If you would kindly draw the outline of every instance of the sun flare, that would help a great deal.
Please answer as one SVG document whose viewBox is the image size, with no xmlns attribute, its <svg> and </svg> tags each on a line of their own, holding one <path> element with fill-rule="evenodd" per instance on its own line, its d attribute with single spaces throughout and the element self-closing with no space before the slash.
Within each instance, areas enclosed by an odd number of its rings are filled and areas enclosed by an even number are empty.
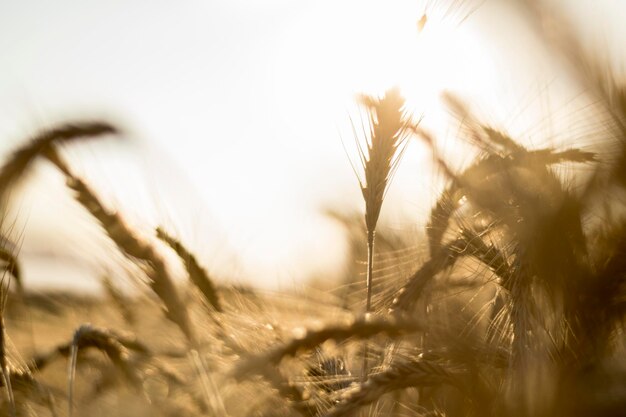
<svg viewBox="0 0 626 417">
<path fill-rule="evenodd" d="M 493 73 L 488 55 L 478 36 L 465 17 L 471 17 L 471 1 L 462 2 L 432 1 L 421 4 L 403 0 L 386 3 L 384 8 L 374 1 L 354 1 L 337 3 L 332 17 L 318 11 L 319 15 L 301 20 L 295 19 L 292 23 L 296 35 L 285 41 L 282 48 L 277 51 L 279 76 L 285 86 L 299 86 L 297 93 L 292 91 L 278 92 L 294 98 L 284 100 L 288 103 L 295 101 L 295 94 L 307 94 L 309 107 L 297 110 L 307 114 L 317 114 L 322 109 L 335 109 L 325 113 L 335 120 L 345 119 L 345 104 L 353 101 L 355 94 L 362 93 L 379 96 L 392 87 L 398 87 L 407 101 L 407 108 L 432 120 L 438 119 L 437 112 L 441 111 L 440 94 L 447 89 L 463 92 L 486 90 L 491 86 Z M 309 21 L 324 22 L 324 28 L 310 26 Z M 464 3 L 455 5 L 465 13 L 450 7 L 452 3 Z"/>
</svg>

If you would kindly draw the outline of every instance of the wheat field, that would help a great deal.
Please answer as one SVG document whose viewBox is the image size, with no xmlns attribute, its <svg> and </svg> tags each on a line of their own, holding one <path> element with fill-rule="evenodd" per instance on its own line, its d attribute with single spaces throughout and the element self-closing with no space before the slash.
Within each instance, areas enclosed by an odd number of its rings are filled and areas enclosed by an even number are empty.
<svg viewBox="0 0 626 417">
<path fill-rule="evenodd" d="M 558 55 L 593 101 L 594 112 L 585 123 L 598 149 L 572 143 L 564 148 L 532 146 L 480 117 L 472 105 L 450 90 L 442 99 L 457 124 L 450 129 L 478 155 L 460 169 L 409 107 L 400 89 L 393 88 L 378 96 L 363 94 L 355 99 L 367 118 L 353 124 L 358 156 L 350 159 L 362 200 L 360 213 L 329 209 L 327 215 L 346 228 L 350 237 L 350 267 L 340 282 L 313 283 L 306 291 L 272 291 L 221 282 L 210 273 L 211 267 L 165 224 L 150 230 L 134 224 L 71 164 L 63 152 L 77 143 L 115 140 L 128 134 L 123 126 L 103 118 L 63 120 L 38 130 L 5 156 L 0 172 L 1 246 L 2 288 L 0 326 L 1 414 L 12 416 L 363 416 L 626 416 L 626 352 L 624 320 L 626 308 L 626 82 L 610 68 L 607 57 L 588 48 L 576 29 L 557 13 L 546 10 L 542 1 L 518 1 L 547 49 Z M 17 236 L 10 221 L 9 211 L 30 171 L 45 164 L 65 181 L 65 191 L 108 241 L 106 257 L 117 260 L 135 291 L 128 291 L 115 273 L 103 274 L 99 295 L 84 295 L 61 291 L 33 291 L 25 283 Z M 377 226 L 409 140 L 419 143 L 431 152 L 433 165 L 445 185 L 435 196 L 417 247 L 401 230 L 396 234 Z M 471 13 L 471 2 L 452 1 L 444 12 L 461 20 Z M 172 263 L 185 270 L 185 281 L 174 278 Z M 428 22 L 428 13 L 414 18 L 420 31 Z"/>
</svg>

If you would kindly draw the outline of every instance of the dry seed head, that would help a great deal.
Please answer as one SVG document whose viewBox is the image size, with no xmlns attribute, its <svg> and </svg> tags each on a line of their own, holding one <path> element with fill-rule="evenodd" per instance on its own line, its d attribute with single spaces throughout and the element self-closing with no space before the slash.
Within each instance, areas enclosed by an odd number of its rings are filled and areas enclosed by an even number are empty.
<svg viewBox="0 0 626 417">
<path fill-rule="evenodd" d="M 275 366 L 281 362 L 283 358 L 296 355 L 301 352 L 315 348 L 327 340 L 333 339 L 337 342 L 342 342 L 350 338 L 365 339 L 381 334 L 385 334 L 391 338 L 395 338 L 422 330 L 424 327 L 422 323 L 412 319 L 408 319 L 399 315 L 392 317 L 368 317 L 360 318 L 350 324 L 342 324 L 325 327 L 319 330 L 306 331 L 302 336 L 294 339 L 286 344 L 272 349 L 265 353 L 252 356 L 242 361 L 230 375 L 240 380 L 247 374 L 257 374 L 264 368 L 268 366 Z"/>
<path fill-rule="evenodd" d="M 188 273 L 189 277 L 192 282 L 201 292 L 206 300 L 216 311 L 221 312 L 223 311 L 218 295 L 216 287 L 206 270 L 199 264 L 196 258 L 181 242 L 170 235 L 161 228 L 156 228 L 157 237 L 170 246 L 182 260 Z"/>
<path fill-rule="evenodd" d="M 423 360 L 411 360 L 393 364 L 389 369 L 371 376 L 366 382 L 347 390 L 344 394 L 341 402 L 323 416 L 328 417 L 337 417 L 351 415 L 363 406 L 375 402 L 383 395 L 389 392 L 410 387 L 420 387 L 435 386 L 443 384 L 449 384 L 455 386 L 460 386 L 458 377 L 437 363 Z"/>
<path fill-rule="evenodd" d="M 407 126 L 407 119 L 404 107 L 405 102 L 398 89 L 394 88 L 386 92 L 383 98 L 378 99 L 368 96 L 361 96 L 361 102 L 368 108 L 370 115 L 369 121 L 370 129 L 366 152 L 359 146 L 361 159 L 364 169 L 364 181 L 361 181 L 361 189 L 366 205 L 366 213 L 365 218 L 368 231 L 374 231 L 381 211 L 382 203 L 390 181 L 397 167 L 402 154 L 408 133 Z"/>
<path fill-rule="evenodd" d="M 9 157 L 0 170 L 0 197 L 4 196 L 8 188 L 27 170 L 30 165 L 39 155 L 43 154 L 54 145 L 79 138 L 91 138 L 106 135 L 119 134 L 118 128 L 106 122 L 97 121 L 91 122 L 86 122 L 66 123 L 49 130 L 45 130 L 34 137 L 28 143 L 14 151 Z"/>
<path fill-rule="evenodd" d="M 79 349 L 90 347 L 97 348 L 107 355 L 114 364 L 135 387 L 141 387 L 141 377 L 137 374 L 135 370 L 128 362 L 128 351 L 115 334 L 112 333 L 105 329 L 99 329 L 87 324 L 79 327 L 75 332 L 70 347 L 70 360 L 68 366 L 68 415 L 72 417 L 73 411 L 73 398 L 75 379 L 75 374 L 77 363 Z"/>
</svg>

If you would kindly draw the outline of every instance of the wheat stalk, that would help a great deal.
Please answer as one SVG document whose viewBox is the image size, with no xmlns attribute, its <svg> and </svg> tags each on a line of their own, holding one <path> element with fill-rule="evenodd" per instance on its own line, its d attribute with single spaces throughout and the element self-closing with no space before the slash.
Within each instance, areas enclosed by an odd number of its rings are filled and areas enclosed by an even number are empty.
<svg viewBox="0 0 626 417">
<path fill-rule="evenodd" d="M 386 191 L 402 155 L 407 135 L 407 122 L 404 110 L 404 100 L 397 89 L 393 89 L 386 92 L 383 98 L 379 99 L 365 96 L 361 100 L 370 112 L 370 129 L 366 152 L 360 147 L 360 156 L 364 171 L 364 181 L 360 182 L 362 194 L 365 202 L 365 220 L 367 232 L 368 254 L 367 289 L 366 312 L 370 311 L 371 306 L 372 284 L 373 258 L 376 228 Z"/>
<path fill-rule="evenodd" d="M 182 243 L 168 234 L 161 228 L 156 228 L 157 237 L 169 245 L 174 250 L 184 263 L 190 279 L 195 286 L 199 289 L 207 302 L 218 312 L 223 312 L 222 308 L 215 285 L 204 268 L 198 262 L 194 255 L 182 245 Z"/>
<path fill-rule="evenodd" d="M 96 328 L 90 325 L 83 325 L 78 328 L 74 334 L 70 347 L 68 369 L 68 414 L 71 417 L 73 413 L 73 403 L 75 376 L 79 349 L 90 347 L 97 348 L 106 354 L 109 358 L 122 372 L 135 388 L 141 387 L 141 378 L 128 363 L 128 352 L 116 335 L 106 330 Z"/>
<path fill-rule="evenodd" d="M 49 130 L 45 130 L 34 137 L 28 143 L 14 151 L 5 163 L 0 170 L 0 199 L 5 196 L 7 190 L 27 169 L 36 157 L 43 154 L 54 145 L 80 138 L 91 138 L 106 135 L 115 134 L 119 132 L 118 128 L 106 122 L 95 121 L 93 122 L 84 122 L 66 123 Z"/>
<path fill-rule="evenodd" d="M 247 358 L 231 372 L 231 376 L 240 379 L 246 375 L 259 373 L 259 369 L 269 366 L 275 366 L 281 362 L 284 357 L 293 356 L 299 353 L 313 348 L 330 339 L 340 342 L 351 338 L 366 339 L 376 335 L 383 334 L 393 338 L 423 330 L 422 324 L 416 321 L 397 316 L 388 318 L 374 317 L 367 317 L 356 320 L 352 324 L 327 326 L 319 330 L 307 331 L 302 337 L 294 339 L 284 345 L 275 348 L 265 353 Z"/>
<path fill-rule="evenodd" d="M 191 348 L 189 352 L 189 358 L 197 369 L 205 390 L 206 397 L 213 409 L 220 410 L 224 409 L 214 381 L 208 374 L 207 367 L 197 350 L 199 345 L 196 335 L 190 321 L 186 307 L 181 301 L 164 261 L 151 244 L 140 239 L 136 233 L 122 219 L 119 214 L 110 212 L 106 209 L 97 196 L 86 183 L 72 173 L 67 164 L 63 161 L 54 148 L 46 150 L 46 158 L 56 166 L 66 177 L 66 185 L 76 192 L 75 198 L 101 225 L 109 237 L 126 256 L 135 261 L 141 261 L 144 271 L 148 277 L 150 288 L 163 302 L 166 317 L 176 324 L 185 336 Z"/>
<path fill-rule="evenodd" d="M 186 307 L 181 301 L 167 269 L 165 262 L 148 242 L 141 240 L 135 232 L 122 219 L 119 214 L 108 211 L 94 192 L 86 183 L 72 173 L 68 166 L 54 149 L 49 149 L 45 155 L 67 178 L 66 185 L 76 193 L 75 198 L 100 224 L 109 237 L 125 255 L 132 259 L 141 261 L 145 263 L 144 270 L 150 279 L 149 284 L 154 293 L 160 298 L 165 307 L 166 316 L 178 326 L 192 346 L 197 346 L 196 337 L 191 326 Z"/>
<path fill-rule="evenodd" d="M 457 375 L 453 374 L 435 362 L 418 359 L 392 364 L 387 370 L 370 376 L 366 382 L 348 390 L 342 396 L 341 402 L 324 415 L 324 417 L 335 417 L 350 416 L 360 408 L 377 400 L 386 393 L 410 387 L 419 387 L 434 386 L 442 384 L 448 384 L 458 387 L 463 387 Z"/>
<path fill-rule="evenodd" d="M 427 284 L 439 273 L 453 266 L 460 257 L 472 257 L 478 260 L 488 267 L 506 283 L 510 281 L 513 273 L 503 253 L 494 246 L 485 244 L 481 237 L 469 229 L 464 228 L 461 232 L 461 236 L 440 248 L 434 255 L 421 266 L 415 272 L 398 292 L 392 303 L 390 311 L 392 313 L 407 311 L 417 302 Z"/>
<path fill-rule="evenodd" d="M 405 103 L 398 88 L 387 91 L 381 99 L 363 95 L 360 100 L 369 112 L 369 131 L 365 151 L 357 140 L 361 166 L 363 166 L 364 179 L 359 181 L 365 204 L 365 220 L 367 235 L 367 258 L 366 297 L 365 310 L 366 314 L 371 312 L 374 255 L 376 228 L 388 186 L 398 166 L 406 144 L 406 139 L 409 134 L 407 116 L 404 109 Z M 368 365 L 367 342 L 364 347 L 362 378 L 366 378 Z"/>
<path fill-rule="evenodd" d="M 81 329 L 78 348 L 85 348 L 93 347 L 100 348 L 99 344 L 104 345 L 104 340 L 115 341 L 115 347 L 121 352 L 134 352 L 142 356 L 152 356 L 153 354 L 147 346 L 135 338 L 123 335 L 111 330 L 98 328 L 89 325 L 85 325 L 80 327 L 77 331 Z M 67 358 L 71 356 L 74 339 L 72 341 L 65 343 L 59 345 L 45 353 L 36 355 L 29 361 L 28 368 L 30 372 L 37 372 L 45 369 L 59 357 Z"/>
</svg>

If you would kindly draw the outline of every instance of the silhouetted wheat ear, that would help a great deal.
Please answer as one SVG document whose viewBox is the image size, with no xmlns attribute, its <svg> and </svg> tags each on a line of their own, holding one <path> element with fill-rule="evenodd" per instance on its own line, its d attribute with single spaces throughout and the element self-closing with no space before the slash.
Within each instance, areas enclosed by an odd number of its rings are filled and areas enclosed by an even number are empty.
<svg viewBox="0 0 626 417">
<path fill-rule="evenodd" d="M 81 331 L 81 335 L 88 334 L 88 336 L 81 336 L 81 340 L 78 348 L 98 347 L 98 340 L 110 339 L 115 341 L 115 346 L 120 347 L 120 351 L 136 354 L 145 357 L 151 357 L 153 354 L 148 347 L 134 337 L 123 335 L 108 329 L 104 329 L 96 328 L 90 325 L 84 325 L 80 327 Z M 27 366 L 29 371 L 33 373 L 42 371 L 60 358 L 70 358 L 74 339 L 72 341 L 61 344 L 42 354 L 36 355 L 28 361 Z"/>
<path fill-rule="evenodd" d="M 361 189 L 365 204 L 365 220 L 367 232 L 367 245 L 368 251 L 366 285 L 366 299 L 365 312 L 370 313 L 371 307 L 375 237 L 376 228 L 385 195 L 390 181 L 397 168 L 405 147 L 408 131 L 407 127 L 408 123 L 404 107 L 405 102 L 398 89 L 395 88 L 387 91 L 381 99 L 368 96 L 361 96 L 361 103 L 368 109 L 370 130 L 368 134 L 366 151 L 359 145 L 359 152 L 364 171 L 364 181 L 360 180 Z M 367 371 L 367 343 L 364 347 L 363 378 L 365 378 Z"/>
<path fill-rule="evenodd" d="M 68 414 L 72 417 L 73 409 L 73 397 L 75 378 L 75 373 L 79 349 L 90 347 L 96 348 L 104 352 L 115 365 L 134 386 L 139 389 L 141 386 L 142 380 L 133 367 L 128 362 L 128 353 L 126 348 L 118 339 L 116 335 L 104 329 L 99 329 L 87 324 L 79 327 L 74 334 L 72 342 L 70 346 L 70 360 L 68 366 Z"/>
<path fill-rule="evenodd" d="M 445 384 L 462 387 L 459 378 L 438 363 L 419 359 L 421 360 L 409 360 L 394 364 L 388 369 L 383 372 L 372 375 L 366 382 L 348 390 L 344 395 L 340 403 L 323 416 L 326 417 L 339 417 L 352 415 L 360 408 L 377 400 L 383 395 L 389 392 L 410 387 L 419 387 L 434 386 Z"/>
<path fill-rule="evenodd" d="M 431 254 L 435 254 L 440 248 L 442 239 L 449 225 L 450 220 L 458 207 L 462 196 L 470 197 L 480 188 L 480 184 L 487 182 L 489 177 L 496 178 L 504 178 L 508 171 L 520 168 L 532 169 L 537 171 L 552 165 L 566 162 L 579 163 L 587 163 L 596 161 L 596 154 L 574 148 L 559 151 L 549 148 L 534 150 L 528 150 L 504 132 L 500 131 L 480 122 L 470 110 L 467 104 L 451 93 L 444 93 L 442 98 L 445 104 L 467 130 L 466 134 L 470 142 L 482 150 L 484 154 L 466 169 L 458 174 L 454 174 L 445 163 L 437 159 L 436 161 L 451 182 L 446 189 L 440 196 L 431 212 L 427 231 L 429 240 Z M 415 133 L 423 139 L 434 150 L 434 140 L 427 135 L 422 129 L 416 128 Z M 488 199 L 494 199 L 489 194 Z"/>
<path fill-rule="evenodd" d="M 118 128 L 106 122 L 96 121 L 91 122 L 85 122 L 67 123 L 52 129 L 44 131 L 38 134 L 24 145 L 12 153 L 0 170 L 0 199 L 4 197 L 8 189 L 27 169 L 36 157 L 44 153 L 54 145 L 80 138 L 89 138 L 120 133 Z"/>
<path fill-rule="evenodd" d="M 407 123 L 403 100 L 398 89 L 393 89 L 388 91 L 382 99 L 378 99 L 367 96 L 361 98 L 362 103 L 366 106 L 370 114 L 370 129 L 366 152 L 361 149 L 361 159 L 364 169 L 364 180 L 361 184 L 362 193 L 366 204 L 366 210 L 365 219 L 368 232 L 375 231 L 388 185 L 399 163 L 407 134 Z"/>
<path fill-rule="evenodd" d="M 208 303 L 218 312 L 222 312 L 222 307 L 218 295 L 216 287 L 206 271 L 198 262 L 195 256 L 182 245 L 182 243 L 168 234 L 161 228 L 156 228 L 157 237 L 169 245 L 174 250 L 184 263 L 190 279 L 195 286 L 199 289 Z"/>
<path fill-rule="evenodd" d="M 397 316 L 383 319 L 379 317 L 367 318 L 361 318 L 350 324 L 330 326 L 321 329 L 306 332 L 302 337 L 294 339 L 285 345 L 277 347 L 265 353 L 253 356 L 242 361 L 231 374 L 234 377 L 240 379 L 247 375 L 252 375 L 260 373 L 262 369 L 268 366 L 276 366 L 283 358 L 296 355 L 300 352 L 312 349 L 330 339 L 341 342 L 351 338 L 364 339 L 383 334 L 393 338 L 423 330 L 423 325 L 416 321 Z"/>
<path fill-rule="evenodd" d="M 487 244 L 475 233 L 468 229 L 462 229 L 460 237 L 443 246 L 411 276 L 408 281 L 398 292 L 392 303 L 389 313 L 402 313 L 408 311 L 419 299 L 423 291 L 436 275 L 451 267 L 462 257 L 472 257 L 488 267 L 506 284 L 511 280 L 512 270 L 505 257 L 498 248 Z"/>
</svg>

